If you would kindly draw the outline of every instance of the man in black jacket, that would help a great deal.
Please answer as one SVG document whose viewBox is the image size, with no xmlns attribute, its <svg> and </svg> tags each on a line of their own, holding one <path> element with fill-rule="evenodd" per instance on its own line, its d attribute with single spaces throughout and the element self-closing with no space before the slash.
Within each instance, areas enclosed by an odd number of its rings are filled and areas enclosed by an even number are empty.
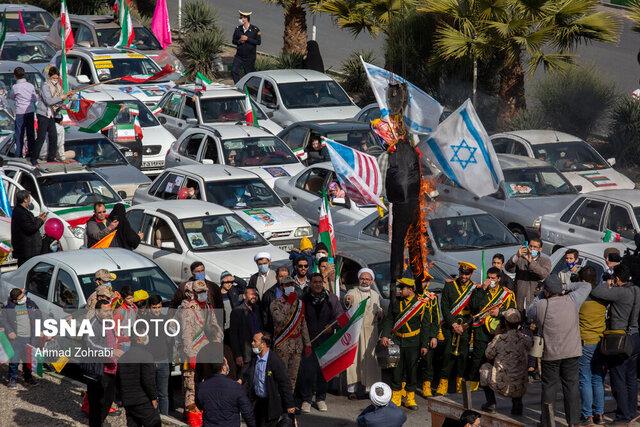
<svg viewBox="0 0 640 427">
<path fill-rule="evenodd" d="M 257 332 L 262 331 L 262 322 L 258 304 L 258 300 L 257 291 L 253 288 L 246 288 L 244 295 L 244 302 L 239 306 L 233 309 L 230 317 L 229 340 L 236 366 L 240 368 L 250 362 L 253 354 L 251 344 L 253 337 Z"/>
<path fill-rule="evenodd" d="M 295 408 L 287 371 L 283 362 L 271 348 L 272 340 L 270 334 L 256 333 L 253 338 L 252 345 L 253 351 L 256 355 L 243 374 L 243 382 L 251 399 L 254 403 L 254 413 L 258 427 L 275 427 L 283 416 L 293 417 L 295 413 Z"/>
<path fill-rule="evenodd" d="M 238 11 L 240 25 L 235 28 L 232 39 L 232 43 L 237 47 L 232 66 L 232 76 L 235 84 L 242 78 L 241 71 L 245 74 L 252 72 L 255 68 L 256 54 L 256 47 L 261 44 L 261 37 L 260 30 L 255 26 L 250 23 L 250 16 L 252 12 L 248 12 Z"/>
<path fill-rule="evenodd" d="M 42 211 L 37 218 L 28 210 L 31 203 L 31 196 L 29 192 L 25 190 L 18 190 L 16 197 L 16 205 L 13 211 L 11 223 L 11 242 L 13 250 L 13 256 L 17 261 L 19 267 L 30 258 L 40 254 L 41 251 L 42 237 L 39 232 L 40 228 L 44 223 L 47 213 Z"/>
<path fill-rule="evenodd" d="M 318 337 L 314 343 L 318 346 L 332 336 L 336 326 L 329 327 L 344 311 L 341 304 L 336 295 L 329 293 L 323 286 L 323 276 L 319 273 L 314 273 L 311 278 L 311 284 L 309 290 L 303 297 L 305 318 L 310 338 Z M 303 401 L 301 409 L 302 413 L 310 413 L 314 387 L 316 394 L 316 404 L 319 410 L 323 412 L 327 411 L 327 406 L 325 402 L 327 385 L 320 368 L 317 356 L 313 353 L 302 358 L 300 388 Z"/>
<path fill-rule="evenodd" d="M 120 387 L 120 393 L 126 413 L 127 426 L 161 427 L 161 421 L 158 406 L 157 393 L 155 381 L 155 369 L 153 357 L 144 347 L 148 341 L 147 336 L 133 338 L 131 347 L 120 359 L 118 365 L 118 375 Z"/>
<path fill-rule="evenodd" d="M 208 302 L 213 305 L 215 309 L 223 309 L 223 301 L 220 287 L 215 283 L 207 279 L 206 278 L 205 265 L 199 261 L 195 261 L 190 265 L 190 269 L 192 276 L 180 285 L 178 292 L 174 296 L 174 301 L 172 301 L 172 307 L 177 308 L 181 300 L 185 284 L 188 282 L 199 280 L 205 281 L 208 289 Z M 177 301 L 177 305 L 173 304 Z"/>
</svg>

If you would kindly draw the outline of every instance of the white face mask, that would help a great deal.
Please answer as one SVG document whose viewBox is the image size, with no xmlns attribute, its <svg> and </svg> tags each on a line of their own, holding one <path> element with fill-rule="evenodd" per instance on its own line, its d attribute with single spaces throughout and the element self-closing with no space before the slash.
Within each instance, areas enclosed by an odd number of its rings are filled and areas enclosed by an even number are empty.
<svg viewBox="0 0 640 427">
<path fill-rule="evenodd" d="M 243 23 L 243 19 L 241 18 L 238 19 L 240 25 L 241 25 L 245 24 Z"/>
<path fill-rule="evenodd" d="M 197 300 L 200 302 L 206 302 L 207 300 L 207 292 L 202 292 L 197 294 Z"/>
<path fill-rule="evenodd" d="M 363 292 L 369 292 L 371 288 L 369 287 L 371 286 L 367 286 L 359 285 L 359 289 Z"/>
<path fill-rule="evenodd" d="M 28 297 L 24 296 L 22 298 L 17 301 L 17 304 L 21 305 L 26 304 L 27 298 Z"/>
<path fill-rule="evenodd" d="M 294 292 L 294 287 L 292 286 L 286 286 L 288 287 L 284 287 L 283 291 L 286 296 L 287 296 Z"/>
<path fill-rule="evenodd" d="M 258 354 L 260 353 L 260 349 L 256 347 L 252 347 L 252 349 L 253 353 L 257 355 Z"/>
<path fill-rule="evenodd" d="M 323 258 L 327 257 L 327 255 L 323 253 L 317 253 L 315 257 L 316 257 L 316 260 L 319 260 Z"/>
<path fill-rule="evenodd" d="M 493 288 L 496 286 L 496 282 L 492 280 L 491 282 L 490 280 L 490 287 Z"/>
</svg>

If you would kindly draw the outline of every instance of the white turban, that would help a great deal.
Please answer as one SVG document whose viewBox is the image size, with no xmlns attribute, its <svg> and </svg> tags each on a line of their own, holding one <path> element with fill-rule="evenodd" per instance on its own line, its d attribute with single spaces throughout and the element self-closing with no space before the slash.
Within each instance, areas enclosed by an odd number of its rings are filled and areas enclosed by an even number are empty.
<svg viewBox="0 0 640 427">
<path fill-rule="evenodd" d="M 260 259 L 265 258 L 271 261 L 271 254 L 267 252 L 258 252 L 254 257 L 254 261 L 256 262 Z"/>
<path fill-rule="evenodd" d="M 392 395 L 392 391 L 389 385 L 383 382 L 376 382 L 371 386 L 369 394 L 371 402 L 375 405 L 380 407 L 385 406 L 390 402 Z"/>
<path fill-rule="evenodd" d="M 375 279 L 375 275 L 372 269 L 368 268 L 364 267 L 366 268 L 361 268 L 358 272 L 357 278 L 360 279 L 361 275 L 365 273 L 369 273 L 371 275 L 372 279 Z"/>
</svg>

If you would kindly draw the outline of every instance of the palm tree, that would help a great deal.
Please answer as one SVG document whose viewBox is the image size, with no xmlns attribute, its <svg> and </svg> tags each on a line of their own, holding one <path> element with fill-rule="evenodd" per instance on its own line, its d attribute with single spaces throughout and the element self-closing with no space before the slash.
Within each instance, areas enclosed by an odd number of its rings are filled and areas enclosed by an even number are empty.
<svg viewBox="0 0 640 427">
<path fill-rule="evenodd" d="M 573 61 L 571 53 L 581 43 L 593 41 L 616 42 L 619 24 L 611 15 L 596 11 L 597 0 L 431 0 L 417 8 L 418 12 L 436 14 L 442 21 L 436 33 L 436 59 L 443 61 L 485 61 L 497 60 L 503 63 L 499 75 L 499 94 L 501 101 L 499 122 L 504 123 L 525 106 L 524 87 L 525 68 L 523 64 L 523 57 L 527 57 L 528 72 L 532 74 L 541 65 L 548 70 L 562 70 Z"/>
<path fill-rule="evenodd" d="M 283 53 L 288 54 L 294 53 L 303 55 L 306 54 L 307 32 L 305 4 L 303 0 L 263 0 L 267 3 L 280 5 L 284 10 Z"/>
</svg>

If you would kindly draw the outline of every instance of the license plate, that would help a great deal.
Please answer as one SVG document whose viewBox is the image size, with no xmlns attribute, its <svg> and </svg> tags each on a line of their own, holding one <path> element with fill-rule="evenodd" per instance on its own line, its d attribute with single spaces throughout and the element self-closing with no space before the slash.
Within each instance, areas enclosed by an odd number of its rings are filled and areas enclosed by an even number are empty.
<svg viewBox="0 0 640 427">
<path fill-rule="evenodd" d="M 142 167 L 163 167 L 165 164 L 165 162 L 163 161 L 143 161 L 142 163 Z"/>
<path fill-rule="evenodd" d="M 285 245 L 278 245 L 277 247 L 286 252 L 290 252 L 293 249 L 294 245 L 292 244 L 289 244 Z"/>
</svg>

